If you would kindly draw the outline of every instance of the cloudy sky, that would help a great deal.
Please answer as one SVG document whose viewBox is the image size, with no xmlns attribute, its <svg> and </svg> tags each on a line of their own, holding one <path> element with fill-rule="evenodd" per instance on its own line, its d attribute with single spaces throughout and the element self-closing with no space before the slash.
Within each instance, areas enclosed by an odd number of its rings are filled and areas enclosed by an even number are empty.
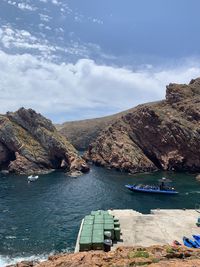
<svg viewBox="0 0 200 267">
<path fill-rule="evenodd" d="M 200 6 L 200 0 L 81 0 L 0 0 L 0 113 L 17 110 L 21 106 L 30 107 L 43 114 L 55 122 L 59 122 L 103 116 L 124 110 L 141 103 L 162 99 L 165 95 L 165 86 L 170 82 L 188 83 L 190 79 L 200 76 L 200 39 L 199 34 L 200 18 L 199 14 Z"/>
</svg>

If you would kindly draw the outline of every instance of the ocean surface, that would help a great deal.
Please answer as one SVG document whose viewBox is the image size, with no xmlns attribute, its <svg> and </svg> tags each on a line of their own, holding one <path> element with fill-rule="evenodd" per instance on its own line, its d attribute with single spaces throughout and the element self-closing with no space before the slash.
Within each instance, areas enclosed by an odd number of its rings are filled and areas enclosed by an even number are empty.
<svg viewBox="0 0 200 267">
<path fill-rule="evenodd" d="M 159 172 L 144 174 L 130 175 L 114 171 L 96 167 L 92 167 L 90 173 L 77 178 L 73 178 L 67 177 L 63 172 L 56 172 L 46 175 L 41 175 L 38 180 L 32 183 L 27 183 L 27 176 L 6 175 L 0 174 L 0 266 L 20 260 L 25 259 L 44 258 L 53 253 L 65 251 L 73 251 L 80 224 L 82 218 L 93 210 L 104 209 L 134 209 L 140 212 L 149 213 L 151 209 L 162 208 L 195 208 L 196 204 L 200 203 L 199 199 L 200 195 L 200 182 L 196 181 L 195 176 L 187 173 Z M 124 185 L 128 183 L 143 183 L 156 184 L 158 179 L 164 176 L 173 180 L 173 185 L 181 194 L 174 196 L 134 193 L 127 190 Z"/>
</svg>

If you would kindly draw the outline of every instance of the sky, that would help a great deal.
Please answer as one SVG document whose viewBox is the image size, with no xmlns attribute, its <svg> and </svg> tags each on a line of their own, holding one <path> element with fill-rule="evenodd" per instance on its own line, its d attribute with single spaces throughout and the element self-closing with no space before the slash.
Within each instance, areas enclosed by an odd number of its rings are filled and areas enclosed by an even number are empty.
<svg viewBox="0 0 200 267">
<path fill-rule="evenodd" d="M 83 0 L 0 0 L 0 113 L 16 110 L 21 107 L 32 108 L 46 116 L 56 123 L 67 121 L 106 116 L 133 107 L 141 103 L 159 100 L 164 98 L 166 85 L 171 82 L 182 83 L 187 83 L 193 78 L 200 77 L 200 36 L 199 32 L 200 20 L 200 0 Z"/>
</svg>

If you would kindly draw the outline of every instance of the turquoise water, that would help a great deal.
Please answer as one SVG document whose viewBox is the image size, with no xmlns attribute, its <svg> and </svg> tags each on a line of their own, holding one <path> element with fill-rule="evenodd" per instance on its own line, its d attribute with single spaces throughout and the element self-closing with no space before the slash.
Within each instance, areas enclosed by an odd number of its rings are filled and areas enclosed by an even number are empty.
<svg viewBox="0 0 200 267">
<path fill-rule="evenodd" d="M 121 173 L 114 171 L 96 167 L 92 167 L 91 172 L 83 176 L 76 178 L 67 177 L 63 172 L 56 172 L 46 175 L 40 176 L 36 182 L 32 183 L 27 183 L 27 176 L 4 175 L 0 174 L 0 251 L 1 259 L 16 258 L 18 257 L 23 258 L 35 255 L 40 257 L 52 253 L 63 251 L 73 251 L 80 223 L 82 218 L 92 210 L 113 208 L 114 209 L 134 209 L 140 212 L 147 213 L 152 209 L 159 208 L 194 208 L 199 199 L 200 193 L 200 183 L 195 180 L 195 176 L 187 173 L 170 173 L 158 172 L 150 174 L 144 174 L 130 175 Z M 173 179 L 173 186 L 181 193 L 176 196 L 156 195 L 130 192 L 123 186 L 128 183 L 147 183 L 152 184 L 158 182 L 156 181 L 163 176 Z"/>
</svg>

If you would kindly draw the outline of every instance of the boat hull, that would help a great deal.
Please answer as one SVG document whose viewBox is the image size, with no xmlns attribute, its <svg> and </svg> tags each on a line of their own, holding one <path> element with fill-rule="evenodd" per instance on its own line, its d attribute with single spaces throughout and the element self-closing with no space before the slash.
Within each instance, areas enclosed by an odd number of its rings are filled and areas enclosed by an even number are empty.
<svg viewBox="0 0 200 267">
<path fill-rule="evenodd" d="M 130 190 L 130 191 L 141 192 L 146 193 L 161 194 L 167 194 L 174 195 L 178 194 L 178 192 L 173 190 L 164 190 L 152 189 L 138 188 L 137 186 L 131 185 L 126 185 L 124 186 Z"/>
</svg>

